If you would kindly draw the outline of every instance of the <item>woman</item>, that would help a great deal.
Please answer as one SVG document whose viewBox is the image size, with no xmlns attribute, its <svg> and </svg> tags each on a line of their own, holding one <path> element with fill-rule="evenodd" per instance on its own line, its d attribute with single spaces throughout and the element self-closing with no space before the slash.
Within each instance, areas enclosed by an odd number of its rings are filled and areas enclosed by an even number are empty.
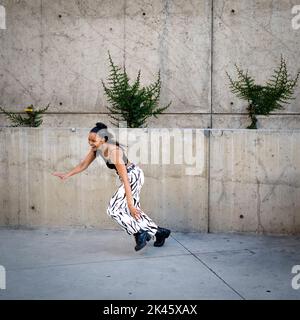
<svg viewBox="0 0 300 320">
<path fill-rule="evenodd" d="M 69 177 L 85 170 L 96 157 L 98 152 L 105 161 L 108 168 L 115 170 L 119 178 L 122 183 L 112 197 L 109 202 L 107 210 L 107 214 L 117 222 L 129 235 L 133 234 L 135 238 L 136 242 L 135 250 L 137 251 L 143 248 L 151 238 L 157 237 L 154 246 L 159 247 L 163 246 L 166 238 L 170 235 L 171 231 L 167 229 L 157 226 L 150 217 L 143 212 L 140 207 L 140 193 L 144 180 L 144 174 L 141 168 L 128 160 L 118 141 L 113 141 L 111 133 L 109 133 L 105 124 L 98 122 L 95 127 L 90 130 L 88 139 L 91 149 L 84 160 L 79 163 L 76 167 L 66 174 L 57 172 L 52 174 L 64 180 Z"/>
</svg>

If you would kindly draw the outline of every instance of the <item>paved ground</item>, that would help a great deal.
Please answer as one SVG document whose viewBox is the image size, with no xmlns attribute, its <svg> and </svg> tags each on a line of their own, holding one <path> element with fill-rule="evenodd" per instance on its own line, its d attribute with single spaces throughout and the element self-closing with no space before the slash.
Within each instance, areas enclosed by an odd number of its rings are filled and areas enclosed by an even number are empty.
<svg viewBox="0 0 300 320">
<path fill-rule="evenodd" d="M 86 229 L 38 229 L 32 230 L 0 228 L 0 264 L 6 268 L 6 290 L 0 290 L 0 299 L 151 299 L 300 299 L 300 290 L 292 289 L 292 278 L 297 275 L 291 273 L 293 265 L 300 265 L 300 237 L 247 235 L 237 234 L 172 233 L 164 247 L 155 248 L 152 239 L 145 248 L 138 252 L 134 252 L 134 239 L 122 231 Z M 300 280 L 294 279 L 295 283 L 300 285 Z"/>
</svg>

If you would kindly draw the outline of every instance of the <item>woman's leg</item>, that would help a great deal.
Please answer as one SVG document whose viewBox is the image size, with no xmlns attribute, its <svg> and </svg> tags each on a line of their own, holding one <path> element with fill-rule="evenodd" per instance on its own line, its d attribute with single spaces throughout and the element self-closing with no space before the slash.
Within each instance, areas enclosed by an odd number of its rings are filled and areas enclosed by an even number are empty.
<svg viewBox="0 0 300 320">
<path fill-rule="evenodd" d="M 126 231 L 129 235 L 133 234 L 139 231 L 141 229 L 140 228 L 137 222 L 131 215 L 128 208 L 127 203 L 124 185 L 122 184 L 115 193 L 110 200 L 109 203 L 107 210 L 107 214 L 119 224 L 122 229 Z"/>
<path fill-rule="evenodd" d="M 158 227 L 148 215 L 141 211 L 141 218 L 137 220 L 131 216 L 127 203 L 124 185 L 123 182 L 110 200 L 107 210 L 107 214 L 119 224 L 123 230 L 124 230 L 130 235 L 135 233 L 142 229 L 146 231 L 152 238 L 156 234 Z M 142 186 L 144 182 L 144 174 L 141 168 L 134 166 L 135 167 L 128 172 L 128 177 L 131 187 L 134 205 L 141 210 L 140 207 L 140 193 Z"/>
<path fill-rule="evenodd" d="M 134 206 L 135 206 L 140 209 L 141 214 L 141 218 L 137 221 L 141 229 L 145 230 L 153 239 L 158 229 L 157 225 L 145 212 L 141 210 L 140 201 L 140 195 L 141 189 L 144 183 L 144 173 L 142 169 L 138 166 L 135 166 L 133 170 L 129 173 L 130 175 L 131 181 L 130 179 L 132 193 L 134 202 Z"/>
</svg>

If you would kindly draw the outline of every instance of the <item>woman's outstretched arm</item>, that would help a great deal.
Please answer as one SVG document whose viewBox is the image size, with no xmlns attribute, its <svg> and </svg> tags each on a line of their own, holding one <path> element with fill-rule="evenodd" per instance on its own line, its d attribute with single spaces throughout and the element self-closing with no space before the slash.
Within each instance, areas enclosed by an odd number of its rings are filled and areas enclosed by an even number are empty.
<svg viewBox="0 0 300 320">
<path fill-rule="evenodd" d="M 56 172 L 52 173 L 52 175 L 57 176 L 63 180 L 64 180 L 68 178 L 85 170 L 96 157 L 93 150 L 92 147 L 86 156 L 82 161 L 70 171 L 67 173 Z"/>
</svg>

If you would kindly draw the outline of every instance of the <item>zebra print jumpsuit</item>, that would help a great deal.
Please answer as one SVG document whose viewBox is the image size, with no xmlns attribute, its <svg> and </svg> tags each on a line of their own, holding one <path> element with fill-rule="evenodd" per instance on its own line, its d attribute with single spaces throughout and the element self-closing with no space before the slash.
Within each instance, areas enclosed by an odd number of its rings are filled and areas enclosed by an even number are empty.
<svg viewBox="0 0 300 320">
<path fill-rule="evenodd" d="M 111 198 L 108 205 L 107 210 L 107 214 L 119 224 L 121 228 L 127 232 L 127 234 L 131 235 L 137 232 L 141 229 L 146 231 L 153 238 L 157 231 L 158 227 L 155 223 L 146 213 L 141 210 L 140 205 L 140 195 L 141 189 L 144 183 L 144 173 L 142 169 L 136 164 L 132 163 L 127 167 L 127 172 L 128 178 L 131 188 L 132 195 L 135 207 L 139 209 L 141 218 L 137 220 L 131 215 L 128 207 L 125 190 L 124 184 L 121 179 L 116 169 L 115 165 L 104 158 L 99 149 L 97 151 L 105 161 L 108 168 L 115 169 L 117 175 L 122 183 L 118 188 Z M 123 157 L 124 163 L 128 163 L 128 160 L 123 151 Z"/>
</svg>

